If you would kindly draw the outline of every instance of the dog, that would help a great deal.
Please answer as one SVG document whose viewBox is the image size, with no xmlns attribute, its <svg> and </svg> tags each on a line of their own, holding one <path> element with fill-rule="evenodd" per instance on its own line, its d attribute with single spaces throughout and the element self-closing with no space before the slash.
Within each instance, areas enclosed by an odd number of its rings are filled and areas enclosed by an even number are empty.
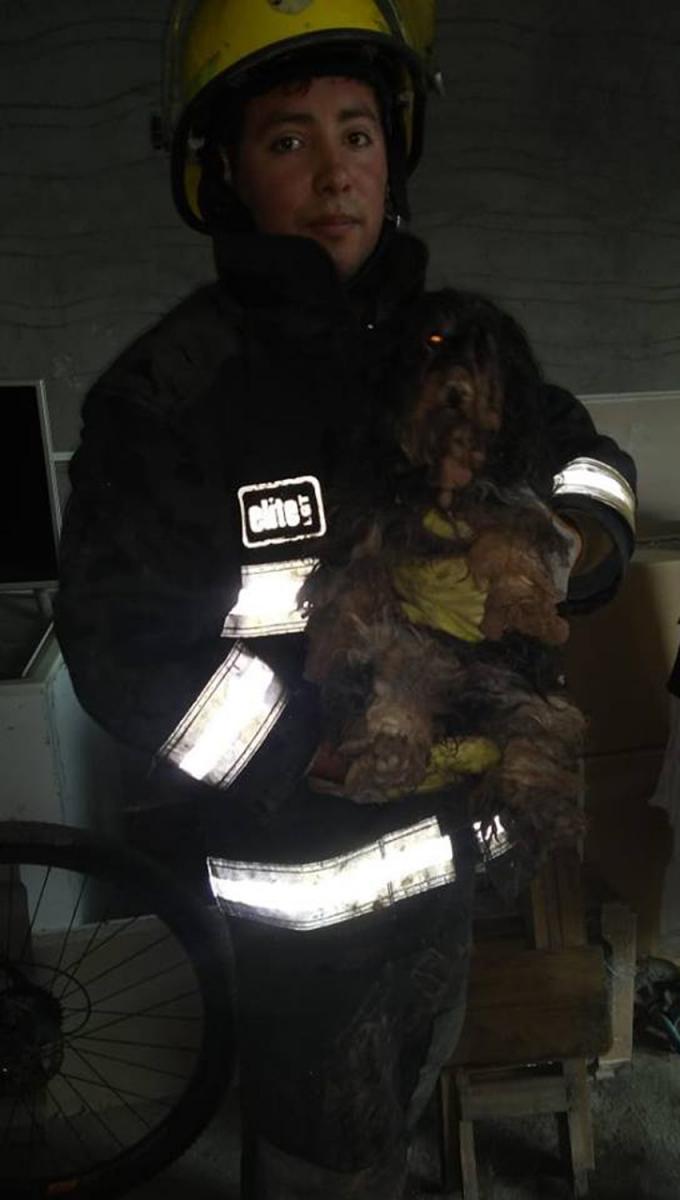
<svg viewBox="0 0 680 1200">
<path fill-rule="evenodd" d="M 526 840 L 543 850 L 578 839 L 584 829 L 579 800 L 584 718 L 565 693 L 557 649 L 569 636 L 557 580 L 567 578 L 573 546 L 568 529 L 552 514 L 541 406 L 541 372 L 522 328 L 485 296 L 447 289 L 427 295 L 411 315 L 386 386 L 357 436 L 345 477 L 336 487 L 329 514 L 329 531 L 320 561 L 301 590 L 299 602 L 307 617 L 305 677 L 320 687 L 326 739 L 309 775 L 312 788 L 339 792 L 357 803 L 385 803 L 427 786 L 435 748 L 448 747 L 454 767 L 463 747 L 486 748 L 486 765 L 477 766 L 475 806 L 482 822 L 505 808 Z"/>
</svg>

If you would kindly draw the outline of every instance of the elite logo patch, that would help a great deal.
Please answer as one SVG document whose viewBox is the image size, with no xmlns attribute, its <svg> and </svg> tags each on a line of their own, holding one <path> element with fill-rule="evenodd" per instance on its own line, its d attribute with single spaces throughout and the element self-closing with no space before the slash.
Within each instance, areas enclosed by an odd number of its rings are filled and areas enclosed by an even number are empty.
<svg viewBox="0 0 680 1200">
<path fill-rule="evenodd" d="M 238 495 L 241 514 L 243 544 L 248 548 L 285 543 L 324 536 L 326 529 L 326 521 L 320 484 L 314 476 L 303 476 L 274 482 L 249 485 L 239 488 Z"/>
</svg>

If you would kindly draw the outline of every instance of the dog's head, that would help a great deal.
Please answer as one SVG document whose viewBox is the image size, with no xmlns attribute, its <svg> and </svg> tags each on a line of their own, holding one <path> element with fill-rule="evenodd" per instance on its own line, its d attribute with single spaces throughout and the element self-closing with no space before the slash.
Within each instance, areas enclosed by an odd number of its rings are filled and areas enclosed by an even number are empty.
<svg viewBox="0 0 680 1200">
<path fill-rule="evenodd" d="M 536 456 L 535 438 L 538 426 L 541 373 L 521 326 L 489 300 L 478 294 L 447 289 L 427 295 L 411 314 L 402 335 L 396 387 L 397 398 L 395 415 L 396 437 L 410 465 L 425 469 L 428 484 L 454 493 L 463 489 L 482 474 L 495 483 L 509 485 L 527 477 Z"/>
</svg>

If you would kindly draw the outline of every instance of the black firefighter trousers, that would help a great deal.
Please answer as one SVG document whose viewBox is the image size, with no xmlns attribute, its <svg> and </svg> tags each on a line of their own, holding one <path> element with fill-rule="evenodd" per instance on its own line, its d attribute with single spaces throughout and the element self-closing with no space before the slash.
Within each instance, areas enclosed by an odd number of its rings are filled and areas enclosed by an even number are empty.
<svg viewBox="0 0 680 1200">
<path fill-rule="evenodd" d="M 409 1139 L 436 1085 L 440 1069 L 455 1048 L 463 1022 L 471 935 L 475 855 L 470 831 L 455 834 L 456 881 L 400 902 L 382 912 L 302 934 L 242 920 L 230 921 L 234 943 L 239 1001 L 240 1076 L 243 1137 L 242 1200 L 400 1200 L 405 1190 Z"/>
</svg>

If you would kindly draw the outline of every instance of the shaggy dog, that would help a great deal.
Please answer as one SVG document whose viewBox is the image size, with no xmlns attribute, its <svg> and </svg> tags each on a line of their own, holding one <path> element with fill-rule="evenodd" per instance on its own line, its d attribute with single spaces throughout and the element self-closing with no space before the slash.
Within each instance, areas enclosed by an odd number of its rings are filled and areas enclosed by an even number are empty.
<svg viewBox="0 0 680 1200">
<path fill-rule="evenodd" d="M 302 589 L 299 601 L 308 617 L 306 677 L 320 687 L 327 740 L 311 771 L 311 786 L 342 793 L 357 802 L 380 803 L 427 786 L 434 748 L 486 747 L 486 764 L 477 762 L 476 809 L 483 822 L 505 808 L 534 851 L 575 839 L 584 828 L 578 804 L 584 719 L 565 695 L 555 648 L 565 642 L 569 628 L 557 608 L 562 597 L 555 580 L 568 577 L 570 541 L 549 508 L 551 478 L 541 430 L 541 373 L 522 330 L 510 317 L 479 295 L 446 290 L 427 296 L 403 332 L 394 372 L 351 450 L 346 478 L 334 494 L 323 558 Z"/>
</svg>

